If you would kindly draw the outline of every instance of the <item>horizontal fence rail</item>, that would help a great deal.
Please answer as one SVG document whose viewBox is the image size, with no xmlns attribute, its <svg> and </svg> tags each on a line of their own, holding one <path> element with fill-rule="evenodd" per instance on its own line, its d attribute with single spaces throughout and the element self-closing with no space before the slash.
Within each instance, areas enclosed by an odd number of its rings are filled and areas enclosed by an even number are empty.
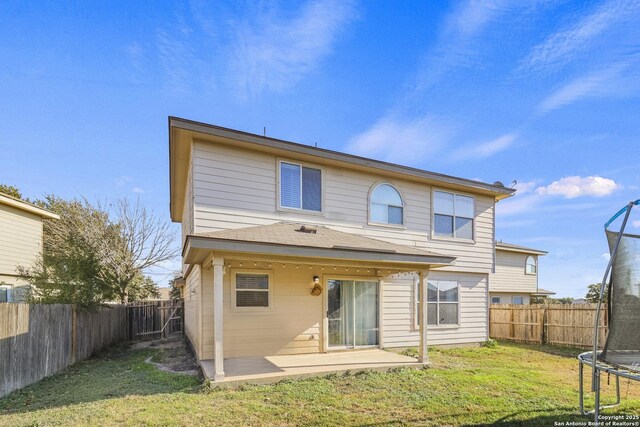
<svg viewBox="0 0 640 427">
<path fill-rule="evenodd" d="M 165 337 L 172 333 L 182 333 L 182 302 L 178 300 L 172 301 L 162 301 L 139 302 L 120 305 L 110 305 L 91 311 L 83 310 L 73 305 L 53 304 L 48 305 L 34 304 L 0 303 L 0 397 L 61 371 L 77 361 L 84 360 L 105 347 L 118 342 L 141 339 L 145 336 L 144 332 L 155 332 L 147 335 L 154 338 Z M 138 314 L 139 306 L 144 306 L 144 313 Z"/>
<path fill-rule="evenodd" d="M 594 336 L 593 331 L 597 304 L 566 304 L 530 305 L 492 304 L 490 308 L 490 337 L 497 339 L 533 343 L 583 347 L 587 348 L 593 345 Z M 604 345 L 608 329 L 606 321 L 607 317 L 606 308 L 603 307 L 599 329 L 599 342 Z"/>
</svg>

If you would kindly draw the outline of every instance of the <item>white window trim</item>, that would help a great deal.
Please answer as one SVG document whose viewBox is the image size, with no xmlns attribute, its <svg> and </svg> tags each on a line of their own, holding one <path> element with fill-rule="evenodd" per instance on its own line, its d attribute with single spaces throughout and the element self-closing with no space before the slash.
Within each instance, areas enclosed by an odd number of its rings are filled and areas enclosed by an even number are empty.
<svg viewBox="0 0 640 427">
<path fill-rule="evenodd" d="M 476 205 L 476 198 L 474 195 L 434 188 L 431 193 L 431 238 L 434 240 L 453 241 L 461 243 L 476 243 L 477 224 Z M 435 193 L 437 192 L 447 193 L 454 195 L 453 231 L 454 235 L 453 237 L 445 236 L 437 236 L 435 233 Z M 472 238 L 470 239 L 455 237 L 455 195 L 469 197 L 473 200 L 473 211 L 474 215 L 472 219 Z M 465 216 L 460 218 L 466 218 Z"/>
<path fill-rule="evenodd" d="M 367 211 L 367 217 L 368 225 L 392 228 L 399 229 L 406 229 L 406 200 L 402 192 L 398 188 L 398 187 L 390 182 L 386 181 L 381 181 L 376 183 L 370 188 L 368 196 Z M 374 221 L 371 218 L 371 214 L 372 196 L 376 189 L 382 185 L 388 185 L 392 187 L 396 191 L 397 191 L 401 199 L 402 205 L 385 205 L 387 206 L 398 207 L 402 207 L 402 223 L 400 224 L 387 223 Z"/>
<path fill-rule="evenodd" d="M 231 277 L 231 309 L 235 312 L 248 312 L 261 313 L 268 312 L 273 310 L 273 289 L 274 285 L 273 278 L 273 270 L 257 269 L 230 269 Z M 238 274 L 255 275 L 268 275 L 268 290 L 264 291 L 268 293 L 268 307 L 238 307 L 236 299 L 236 278 Z"/>
<path fill-rule="evenodd" d="M 288 160 L 289 159 L 277 159 L 277 163 L 276 170 L 277 168 L 276 196 L 276 210 L 282 212 L 292 212 L 318 216 L 323 216 L 325 211 L 325 169 L 318 165 L 304 162 Z M 300 179 L 301 188 L 300 195 L 300 204 L 301 208 L 294 208 L 282 206 L 281 201 L 281 167 L 282 163 L 285 163 L 298 166 L 301 168 Z M 321 210 L 319 211 L 302 209 L 302 168 L 304 167 L 320 170 L 321 174 L 321 183 L 320 181 L 321 188 L 320 192 L 321 202 Z"/>
<path fill-rule="evenodd" d="M 530 255 L 528 255 L 525 259 L 525 274 L 534 276 L 537 275 L 538 265 L 537 260 L 534 256 Z M 527 271 L 528 261 L 530 257 L 533 261 L 535 271 L 533 272 L 529 272 Z"/>
<path fill-rule="evenodd" d="M 460 282 L 453 280 L 431 280 L 431 282 L 457 282 L 458 301 L 454 302 L 442 302 L 444 304 L 458 304 L 457 318 L 455 324 L 447 324 L 427 325 L 427 329 L 456 329 L 461 327 L 460 318 L 461 311 L 460 307 L 461 293 L 460 295 L 461 287 Z M 418 288 L 420 285 L 419 280 L 414 280 L 413 286 L 414 312 L 414 329 L 419 331 L 419 307 Z M 430 302 L 424 300 L 428 304 L 441 304 L 441 302 Z M 438 300 L 439 298 L 439 291 L 438 293 Z M 436 316 L 437 320 L 438 316 Z"/>
</svg>

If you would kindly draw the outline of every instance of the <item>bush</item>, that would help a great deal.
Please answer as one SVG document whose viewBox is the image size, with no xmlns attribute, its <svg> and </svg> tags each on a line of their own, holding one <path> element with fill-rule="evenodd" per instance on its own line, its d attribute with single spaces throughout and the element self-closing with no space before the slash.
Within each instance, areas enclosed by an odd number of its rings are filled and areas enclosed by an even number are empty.
<svg viewBox="0 0 640 427">
<path fill-rule="evenodd" d="M 498 343 L 496 340 L 492 339 L 488 339 L 488 340 L 482 343 L 482 347 L 489 348 L 494 348 L 498 347 Z"/>
</svg>

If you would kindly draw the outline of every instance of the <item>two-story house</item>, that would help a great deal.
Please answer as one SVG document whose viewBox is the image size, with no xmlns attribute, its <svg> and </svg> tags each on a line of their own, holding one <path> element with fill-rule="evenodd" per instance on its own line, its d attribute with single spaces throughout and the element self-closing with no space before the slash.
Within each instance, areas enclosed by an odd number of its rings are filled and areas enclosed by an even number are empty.
<svg viewBox="0 0 640 427">
<path fill-rule="evenodd" d="M 419 347 L 420 361 L 426 361 L 426 345 L 473 345 L 488 339 L 489 278 L 495 264 L 495 203 L 515 192 L 498 183 L 488 184 L 172 117 L 169 121 L 171 220 L 182 223 L 185 329 L 199 361 L 213 363 L 213 380 L 224 381 L 225 359 L 278 355 L 323 353 L 368 348 Z"/>
<path fill-rule="evenodd" d="M 24 302 L 28 289 L 28 283 L 19 275 L 17 270 L 19 266 L 30 267 L 41 253 L 43 244 L 43 219 L 59 219 L 59 216 L 32 204 L 5 194 L 0 193 L 0 302 Z"/>
<path fill-rule="evenodd" d="M 501 241 L 497 241 L 495 245 L 496 257 L 494 273 L 490 275 L 490 284 L 489 291 L 492 304 L 529 304 L 532 296 L 546 297 L 555 294 L 554 292 L 539 288 L 538 272 L 539 268 L 539 257 L 546 255 L 546 251 L 530 248 Z"/>
</svg>

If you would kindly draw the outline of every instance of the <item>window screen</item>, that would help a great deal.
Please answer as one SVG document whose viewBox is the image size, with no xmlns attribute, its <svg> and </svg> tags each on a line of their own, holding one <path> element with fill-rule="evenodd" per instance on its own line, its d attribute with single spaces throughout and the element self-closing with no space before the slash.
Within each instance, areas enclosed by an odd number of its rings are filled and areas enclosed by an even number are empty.
<svg viewBox="0 0 640 427">
<path fill-rule="evenodd" d="M 303 167 L 299 165 L 285 162 L 281 162 L 280 169 L 280 206 L 282 207 L 320 212 L 322 209 L 322 181 L 321 170 L 307 167 Z"/>
<path fill-rule="evenodd" d="M 269 275 L 265 274 L 236 274 L 236 307 L 269 307 Z"/>
</svg>

